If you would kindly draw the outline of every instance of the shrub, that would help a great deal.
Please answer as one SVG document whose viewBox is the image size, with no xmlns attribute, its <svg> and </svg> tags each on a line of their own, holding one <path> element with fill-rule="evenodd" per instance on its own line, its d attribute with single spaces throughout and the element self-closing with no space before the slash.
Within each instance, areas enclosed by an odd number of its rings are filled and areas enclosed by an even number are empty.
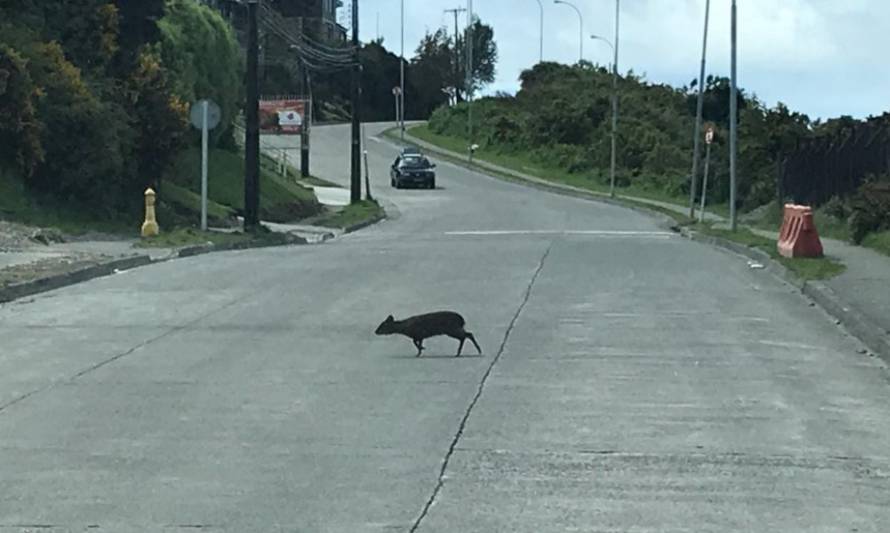
<svg viewBox="0 0 890 533">
<path fill-rule="evenodd" d="M 852 241 L 859 245 L 868 234 L 890 229 L 890 183 L 882 183 L 876 182 L 863 185 L 851 201 L 851 209 L 852 213 L 849 219 Z"/>
</svg>

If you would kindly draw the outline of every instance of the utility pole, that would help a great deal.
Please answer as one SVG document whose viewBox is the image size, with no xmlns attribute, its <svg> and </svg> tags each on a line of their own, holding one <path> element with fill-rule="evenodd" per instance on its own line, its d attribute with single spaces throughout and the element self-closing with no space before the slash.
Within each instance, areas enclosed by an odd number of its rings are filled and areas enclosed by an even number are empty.
<svg viewBox="0 0 890 533">
<path fill-rule="evenodd" d="M 539 63 L 543 63 L 543 54 L 544 32 L 544 9 L 542 0 L 537 0 L 539 5 L 540 13 L 539 26 L 540 24 L 539 33 Z"/>
<path fill-rule="evenodd" d="M 258 73 L 259 53 L 257 16 L 258 0 L 248 0 L 248 31 L 246 113 L 245 164 L 244 231 L 255 230 L 259 225 L 259 176 L 260 172 L 259 151 L 259 92 Z"/>
<path fill-rule="evenodd" d="M 458 18 L 459 14 L 468 11 L 464 8 L 459 7 L 452 9 L 445 9 L 444 13 L 452 13 L 454 16 L 455 37 L 454 46 L 454 53 L 455 57 L 454 62 L 454 71 L 455 89 L 458 85 L 459 81 L 460 51 L 459 53 L 459 39 Z"/>
<path fill-rule="evenodd" d="M 404 23 L 405 13 L 404 0 L 401 0 L 401 44 L 400 67 L 400 92 L 398 97 L 399 101 L 399 114 L 397 118 L 399 124 L 401 141 L 404 145 L 405 138 L 404 112 L 405 104 L 404 98 L 405 92 L 405 70 L 404 47 Z"/>
<path fill-rule="evenodd" d="M 737 231 L 737 214 L 736 209 L 737 197 L 737 152 L 738 116 L 737 71 L 737 7 L 736 0 L 732 0 L 731 29 L 731 65 L 730 118 L 730 230 Z"/>
<path fill-rule="evenodd" d="M 472 147 L 473 142 L 473 127 L 472 104 L 473 82 L 473 50 L 474 46 L 473 31 L 473 13 L 472 0 L 467 0 L 467 21 L 466 40 L 465 47 L 467 51 L 466 93 L 468 109 L 468 139 Z"/>
<path fill-rule="evenodd" d="M 304 115 L 303 124 L 301 130 L 301 175 L 305 178 L 310 176 L 310 136 L 311 108 L 312 104 L 311 93 L 311 80 L 308 66 L 304 61 L 302 70 L 303 74 Z"/>
<path fill-rule="evenodd" d="M 706 69 L 706 60 L 709 19 L 710 0 L 706 0 L 701 65 L 698 87 L 698 95 L 696 121 L 694 131 L 694 150 L 690 189 L 690 218 L 695 218 L 695 202 L 697 191 L 698 169 L 701 150 L 701 132 L 703 117 L 703 109 Z"/>
<path fill-rule="evenodd" d="M 359 33 L 358 0 L 352 0 L 352 42 L 354 49 L 354 63 L 352 75 L 352 121 L 351 178 L 351 203 L 357 203 L 361 201 L 361 150 L 360 127 L 360 78 L 359 49 Z"/>
<path fill-rule="evenodd" d="M 617 156 L 617 137 L 618 115 L 618 62 L 619 40 L 619 26 L 620 0 L 616 0 L 615 29 L 614 55 L 613 66 L 613 88 L 612 105 L 613 109 L 612 124 L 611 147 L 610 192 L 610 197 L 615 198 Z"/>
</svg>

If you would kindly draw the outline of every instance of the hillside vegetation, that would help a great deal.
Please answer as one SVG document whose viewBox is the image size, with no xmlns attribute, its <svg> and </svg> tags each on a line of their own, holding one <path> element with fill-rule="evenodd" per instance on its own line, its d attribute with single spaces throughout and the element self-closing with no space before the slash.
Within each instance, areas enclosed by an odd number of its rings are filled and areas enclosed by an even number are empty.
<svg viewBox="0 0 890 533">
<path fill-rule="evenodd" d="M 473 104 L 474 128 L 472 140 L 486 157 L 515 163 L 507 166 L 533 168 L 571 183 L 587 182 L 591 188 L 603 188 L 609 183 L 611 144 L 611 110 L 612 76 L 606 69 L 586 63 L 571 66 L 542 62 L 521 75 L 521 88 L 515 96 L 502 95 L 480 99 Z M 694 84 L 680 88 L 651 83 L 631 72 L 619 78 L 620 110 L 617 149 L 617 185 L 630 191 L 688 202 L 690 182 L 697 89 Z M 778 184 L 780 162 L 808 139 L 842 139 L 859 122 L 846 116 L 820 123 L 781 104 L 770 108 L 742 89 L 739 94 L 739 206 L 744 212 L 783 200 Z M 728 203 L 729 183 L 728 140 L 730 87 L 727 78 L 708 77 L 704 101 L 704 121 L 718 133 L 712 149 L 708 194 L 709 202 Z M 437 142 L 465 147 L 470 144 L 466 103 L 440 108 L 430 117 L 427 136 L 436 136 Z M 840 201 L 855 208 L 855 194 Z M 872 229 L 883 227 L 872 222 Z"/>
</svg>

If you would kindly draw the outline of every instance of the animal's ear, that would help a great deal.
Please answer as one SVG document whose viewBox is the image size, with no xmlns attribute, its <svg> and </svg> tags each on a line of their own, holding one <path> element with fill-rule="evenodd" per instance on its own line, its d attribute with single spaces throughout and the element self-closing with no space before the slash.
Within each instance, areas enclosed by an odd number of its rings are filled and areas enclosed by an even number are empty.
<svg viewBox="0 0 890 533">
<path fill-rule="evenodd" d="M 394 317 L 391 315 L 389 315 L 386 320 L 386 322 L 392 322 L 394 321 Z"/>
</svg>

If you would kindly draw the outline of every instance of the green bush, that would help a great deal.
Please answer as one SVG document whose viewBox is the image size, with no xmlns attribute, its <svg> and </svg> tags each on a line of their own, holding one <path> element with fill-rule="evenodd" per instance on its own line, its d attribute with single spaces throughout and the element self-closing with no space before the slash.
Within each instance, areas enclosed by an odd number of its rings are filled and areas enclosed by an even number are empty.
<svg viewBox="0 0 890 533">
<path fill-rule="evenodd" d="M 849 222 L 853 243 L 860 244 L 871 233 L 890 230 L 890 183 L 880 183 L 876 182 L 863 185 L 851 201 L 851 214 Z"/>
<path fill-rule="evenodd" d="M 137 175 L 135 167 L 129 160 L 133 152 L 135 133 L 126 121 L 127 113 L 116 104 L 102 101 L 81 76 L 80 70 L 66 60 L 61 46 L 56 43 L 34 45 L 29 51 L 29 70 L 38 88 L 37 108 L 41 126 L 41 143 L 45 151 L 44 162 L 37 168 L 29 185 L 40 193 L 47 194 L 60 200 L 92 205 L 99 212 L 109 214 L 138 206 L 139 196 L 128 197 Z"/>
</svg>

